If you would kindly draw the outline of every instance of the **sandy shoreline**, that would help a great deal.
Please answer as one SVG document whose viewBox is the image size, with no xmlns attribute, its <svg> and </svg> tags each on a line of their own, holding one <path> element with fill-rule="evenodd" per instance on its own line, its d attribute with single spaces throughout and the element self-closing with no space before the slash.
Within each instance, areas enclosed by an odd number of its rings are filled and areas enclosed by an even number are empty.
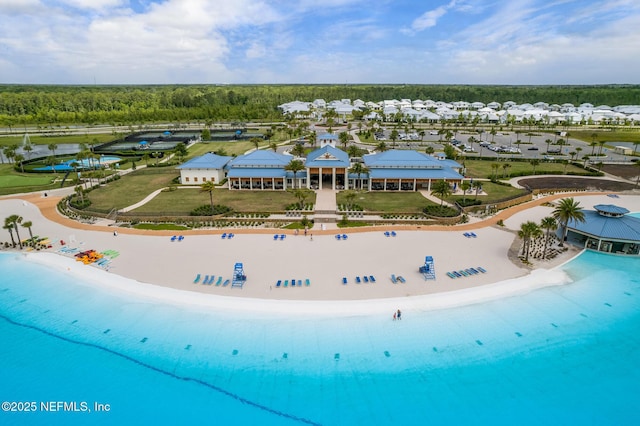
<svg viewBox="0 0 640 426">
<path fill-rule="evenodd" d="M 348 233 L 348 240 L 337 240 L 332 232 L 314 233 L 314 238 L 290 235 L 283 240 L 274 240 L 275 229 L 260 233 L 237 232 L 233 239 L 221 239 L 219 232 L 206 234 L 185 232 L 183 242 L 171 242 L 169 236 L 142 232 L 134 234 L 131 229 L 118 230 L 119 236 L 113 236 L 114 228 L 86 226 L 70 227 L 68 219 L 60 217 L 60 221 L 53 221 L 43 215 L 39 199 L 32 197 L 0 199 L 0 214 L 17 214 L 33 222 L 33 234 L 50 237 L 54 245 L 51 253 L 32 253 L 28 259 L 53 265 L 66 265 L 67 271 L 107 287 L 171 301 L 214 307 L 303 314 L 307 312 L 358 313 L 388 310 L 400 304 L 406 309 L 432 309 L 457 306 L 523 293 L 539 287 L 567 282 L 567 277 L 557 267 L 580 252 L 575 248 L 550 261 L 533 265 L 535 270 L 512 263 L 507 255 L 521 223 L 527 220 L 538 221 L 551 213 L 552 208 L 536 203 L 504 214 L 504 228 L 480 222 L 458 227 L 427 228 L 414 230 L 396 228 L 397 237 L 386 237 L 382 230 Z M 59 240 L 65 240 L 69 246 L 100 251 L 115 250 L 121 254 L 112 261 L 108 272 L 97 267 L 84 265 L 55 251 L 60 248 Z M 242 262 L 248 279 L 243 289 L 212 285 L 192 284 L 196 275 L 212 275 L 230 280 L 235 262 Z M 617 204 L 635 212 L 640 211 L 640 196 L 622 195 L 614 199 L 604 195 L 574 195 L 585 209 L 597 204 Z M 429 254 L 435 261 L 436 280 L 425 281 L 418 269 Z M 455 279 L 449 278 L 445 272 L 480 266 L 488 273 Z M 275 288 L 276 281 L 310 279 L 310 286 Z M 376 283 L 356 283 L 356 276 L 376 277 Z M 404 276 L 406 283 L 393 284 L 390 279 L 391 274 Z M 466 238 L 463 233 L 472 228 L 478 238 Z M 348 285 L 342 285 L 342 277 L 348 278 Z M 27 235 L 27 229 L 21 229 L 21 237 Z"/>
</svg>

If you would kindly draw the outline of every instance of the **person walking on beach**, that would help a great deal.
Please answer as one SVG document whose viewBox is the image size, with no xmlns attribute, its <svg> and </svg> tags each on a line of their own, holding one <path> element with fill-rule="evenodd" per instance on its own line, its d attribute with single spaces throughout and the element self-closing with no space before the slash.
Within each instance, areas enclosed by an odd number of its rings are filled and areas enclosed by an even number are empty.
<svg viewBox="0 0 640 426">
<path fill-rule="evenodd" d="M 393 321 L 395 321 L 397 317 L 397 314 L 394 310 L 393 317 Z"/>
<path fill-rule="evenodd" d="M 397 319 L 400 320 L 401 320 L 401 312 L 399 308 L 397 311 Z"/>
</svg>

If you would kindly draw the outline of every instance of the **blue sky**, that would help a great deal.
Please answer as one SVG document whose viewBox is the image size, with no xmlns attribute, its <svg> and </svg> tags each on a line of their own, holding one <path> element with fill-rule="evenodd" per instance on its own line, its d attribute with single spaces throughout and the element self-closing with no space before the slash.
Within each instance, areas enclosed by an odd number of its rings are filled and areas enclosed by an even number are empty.
<svg viewBox="0 0 640 426">
<path fill-rule="evenodd" d="M 317 83 L 501 84 L 579 84 L 640 83 L 640 0 L 447 0 L 0 0 L 0 83 L 72 84 Z"/>
</svg>

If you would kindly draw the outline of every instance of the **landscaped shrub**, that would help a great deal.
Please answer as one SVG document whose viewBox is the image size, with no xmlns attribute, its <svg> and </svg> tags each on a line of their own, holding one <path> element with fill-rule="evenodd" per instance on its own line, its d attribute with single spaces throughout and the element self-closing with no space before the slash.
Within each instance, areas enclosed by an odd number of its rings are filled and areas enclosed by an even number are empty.
<svg viewBox="0 0 640 426">
<path fill-rule="evenodd" d="M 463 199 L 457 201 L 457 202 L 461 207 L 465 207 L 482 204 L 481 200 L 473 199 L 466 199 L 462 200 Z"/>
<path fill-rule="evenodd" d="M 212 210 L 211 205 L 204 205 L 199 207 L 198 207 L 190 212 L 190 216 L 204 216 L 219 215 L 229 213 L 232 209 L 228 207 L 223 205 L 214 205 Z"/>
<path fill-rule="evenodd" d="M 430 205 L 423 209 L 424 213 L 431 216 L 440 217 L 454 217 L 458 215 L 458 211 L 455 209 L 448 206 Z"/>
</svg>

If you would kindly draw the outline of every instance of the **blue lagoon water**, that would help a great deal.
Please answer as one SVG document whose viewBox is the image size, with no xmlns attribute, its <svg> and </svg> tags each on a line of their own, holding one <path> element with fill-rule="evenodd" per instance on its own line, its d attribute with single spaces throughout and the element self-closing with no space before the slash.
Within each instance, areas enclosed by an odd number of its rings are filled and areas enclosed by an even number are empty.
<svg viewBox="0 0 640 426">
<path fill-rule="evenodd" d="M 92 412 L 0 412 L 1 424 L 126 424 L 135 423 L 185 424 L 193 422 L 249 424 L 484 424 L 639 424 L 637 404 L 640 399 L 640 261 L 587 251 L 563 267 L 575 282 L 567 285 L 548 287 L 520 296 L 452 309 L 404 311 L 403 321 L 392 321 L 389 315 L 321 316 L 239 312 L 173 304 L 104 290 L 13 254 L 0 254 L 0 393 L 2 401 L 57 401 L 87 403 Z M 110 412 L 94 412 L 94 402 L 109 404 Z"/>
</svg>

